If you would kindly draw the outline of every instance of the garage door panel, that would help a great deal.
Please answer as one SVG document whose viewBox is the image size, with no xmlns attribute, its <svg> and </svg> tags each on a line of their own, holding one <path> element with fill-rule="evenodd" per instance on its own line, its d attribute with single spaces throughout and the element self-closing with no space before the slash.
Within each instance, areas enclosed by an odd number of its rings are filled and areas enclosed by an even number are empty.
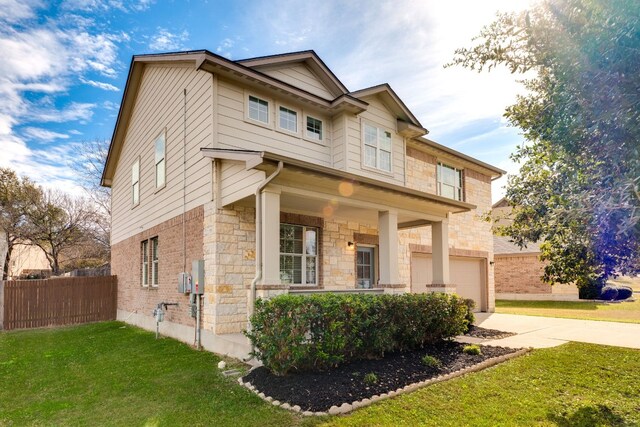
<svg viewBox="0 0 640 427">
<path fill-rule="evenodd" d="M 450 279 L 451 283 L 456 285 L 456 293 L 464 298 L 469 298 L 476 301 L 476 309 L 479 310 L 483 307 L 482 300 L 483 290 L 485 287 L 485 260 L 481 258 L 459 257 L 450 257 L 449 263 L 450 267 Z M 432 256 L 429 254 L 412 254 L 411 263 L 411 288 L 413 293 L 423 293 L 429 291 L 425 284 L 431 284 L 433 276 L 432 269 Z"/>
</svg>

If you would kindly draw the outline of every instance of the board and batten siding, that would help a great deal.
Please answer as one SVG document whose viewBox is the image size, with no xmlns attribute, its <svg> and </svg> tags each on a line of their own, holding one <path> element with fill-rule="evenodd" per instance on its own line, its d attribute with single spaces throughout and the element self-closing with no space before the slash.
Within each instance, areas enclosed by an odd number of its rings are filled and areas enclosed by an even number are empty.
<svg viewBox="0 0 640 427">
<path fill-rule="evenodd" d="M 305 64 L 288 64 L 283 66 L 264 68 L 259 70 L 263 73 L 270 76 L 328 100 L 333 100 L 335 97 L 331 93 L 311 70 Z"/>
<path fill-rule="evenodd" d="M 331 140 L 327 138 L 330 134 L 329 129 L 325 130 L 325 140 L 321 143 L 311 141 L 302 137 L 306 127 L 303 118 L 305 112 L 322 120 L 326 127 L 330 125 L 330 120 L 325 116 L 312 111 L 307 111 L 301 106 L 288 101 L 282 101 L 259 91 L 247 90 L 231 82 L 218 78 L 218 135 L 216 148 L 237 149 L 261 151 L 268 151 L 278 154 L 325 166 L 331 166 Z M 264 126 L 245 119 L 246 96 L 250 94 L 259 97 L 269 102 L 269 112 L 270 122 L 269 126 Z M 278 102 L 288 108 L 297 109 L 298 115 L 299 135 L 292 135 L 278 129 L 277 118 L 277 108 Z"/>
<path fill-rule="evenodd" d="M 207 72 L 195 70 L 193 64 L 177 65 L 152 64 L 145 67 L 112 183 L 112 244 L 116 243 L 183 213 L 183 197 L 186 192 L 186 212 L 212 199 L 212 161 L 203 157 L 199 148 L 213 146 L 213 75 Z M 155 188 L 155 140 L 166 129 L 166 187 L 159 189 Z M 131 167 L 140 158 L 140 194 L 139 205 L 133 207 L 131 184 Z M 183 153 L 185 117 L 184 92 L 185 87 L 187 92 L 186 99 L 186 166 L 187 170 L 186 185 L 183 181 Z"/>
<path fill-rule="evenodd" d="M 348 172 L 399 185 L 405 185 L 405 157 L 404 138 L 397 134 L 397 120 L 377 97 L 368 97 L 361 99 L 369 104 L 368 109 L 357 116 L 347 116 L 346 164 Z M 384 171 L 377 171 L 364 165 L 362 133 L 364 123 L 369 123 L 374 126 L 378 127 L 390 132 L 392 136 L 392 172 L 388 173 Z"/>
</svg>

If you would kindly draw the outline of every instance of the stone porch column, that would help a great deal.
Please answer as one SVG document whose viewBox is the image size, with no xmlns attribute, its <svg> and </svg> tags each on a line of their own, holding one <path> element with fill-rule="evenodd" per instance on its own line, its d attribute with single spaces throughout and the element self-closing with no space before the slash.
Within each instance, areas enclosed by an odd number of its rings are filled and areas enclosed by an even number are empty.
<svg viewBox="0 0 640 427">
<path fill-rule="evenodd" d="M 379 244 L 379 256 L 380 284 L 399 284 L 398 254 L 398 240 L 397 213 L 389 211 L 378 212 Z"/>
<path fill-rule="evenodd" d="M 433 223 L 432 226 L 432 241 L 433 285 L 450 285 L 449 255 L 448 232 L 448 219 L 443 219 L 442 221 Z"/>
<path fill-rule="evenodd" d="M 262 199 L 262 231 L 261 235 L 262 239 L 262 259 L 263 271 L 261 284 L 268 285 L 280 285 L 279 257 L 280 223 L 280 190 L 275 190 L 268 187 L 263 190 L 261 195 Z"/>
</svg>

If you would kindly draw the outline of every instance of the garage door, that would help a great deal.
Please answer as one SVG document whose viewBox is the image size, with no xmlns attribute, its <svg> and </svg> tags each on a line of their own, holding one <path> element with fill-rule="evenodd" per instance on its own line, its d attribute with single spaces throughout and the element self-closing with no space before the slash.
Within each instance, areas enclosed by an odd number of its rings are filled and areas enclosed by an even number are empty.
<svg viewBox="0 0 640 427">
<path fill-rule="evenodd" d="M 482 298 L 485 285 L 485 260 L 481 258 L 459 257 L 450 257 L 450 279 L 451 283 L 456 285 L 456 290 L 457 294 L 465 298 L 473 299 L 476 303 L 476 310 L 483 309 Z M 432 283 L 432 258 L 430 254 L 413 253 L 411 260 L 411 286 L 412 292 L 421 293 L 429 291 L 426 285 Z"/>
</svg>

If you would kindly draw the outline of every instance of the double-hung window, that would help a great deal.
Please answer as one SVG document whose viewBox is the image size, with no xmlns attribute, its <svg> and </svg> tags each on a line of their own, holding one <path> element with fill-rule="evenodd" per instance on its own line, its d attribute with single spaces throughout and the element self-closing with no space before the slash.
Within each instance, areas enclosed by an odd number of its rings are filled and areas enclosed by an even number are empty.
<svg viewBox="0 0 640 427">
<path fill-rule="evenodd" d="M 133 206 L 139 205 L 140 189 L 140 163 L 139 158 L 132 166 L 132 200 Z"/>
<path fill-rule="evenodd" d="M 306 136 L 311 139 L 315 140 L 322 141 L 323 137 L 323 124 L 321 120 L 314 118 L 310 116 L 306 116 Z"/>
<path fill-rule="evenodd" d="M 166 144 L 165 135 L 163 131 L 155 141 L 155 180 L 156 188 L 160 188 L 164 187 L 166 180 Z"/>
<path fill-rule="evenodd" d="M 297 112 L 287 108 L 280 105 L 279 110 L 279 127 L 284 130 L 294 133 L 298 133 Z"/>
<path fill-rule="evenodd" d="M 317 285 L 318 237 L 318 228 L 286 224 L 280 224 L 280 278 L 282 283 L 297 285 Z"/>
<path fill-rule="evenodd" d="M 461 201 L 463 201 L 463 179 L 462 170 L 456 168 L 442 163 L 438 162 L 437 167 L 437 185 L 438 195 Z"/>
<path fill-rule="evenodd" d="M 150 285 L 154 287 L 158 286 L 159 282 L 159 265 L 158 238 L 157 236 L 141 242 L 141 278 L 142 286 L 147 287 Z"/>
<path fill-rule="evenodd" d="M 149 286 L 149 242 L 150 241 L 146 240 L 141 242 L 141 255 L 142 259 L 141 264 L 141 272 L 142 286 Z"/>
<path fill-rule="evenodd" d="M 248 117 L 253 120 L 259 121 L 268 124 L 269 122 L 269 105 L 268 101 L 259 98 L 251 95 L 249 95 L 248 106 Z"/>
<path fill-rule="evenodd" d="M 392 140 L 391 133 L 383 129 L 381 129 L 365 123 L 364 126 L 364 164 L 366 166 L 382 170 L 382 171 L 391 172 L 392 156 Z"/>
</svg>

